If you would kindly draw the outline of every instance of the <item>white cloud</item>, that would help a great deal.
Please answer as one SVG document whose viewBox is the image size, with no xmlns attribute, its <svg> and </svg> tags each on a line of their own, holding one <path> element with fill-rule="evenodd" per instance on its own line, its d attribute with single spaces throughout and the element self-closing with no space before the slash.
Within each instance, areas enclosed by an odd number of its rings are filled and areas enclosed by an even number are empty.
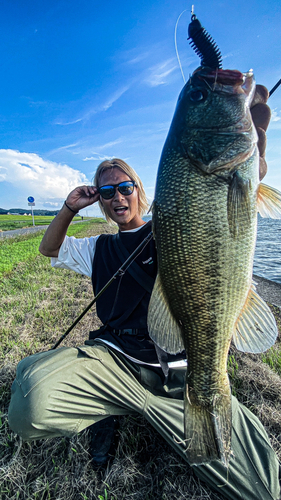
<svg viewBox="0 0 281 500">
<path fill-rule="evenodd" d="M 44 207 L 45 207 L 51 210 L 56 209 L 61 207 L 61 200 L 57 200 L 59 201 L 47 202 L 45 202 L 43 203 Z"/>
<path fill-rule="evenodd" d="M 50 203 L 59 205 L 69 192 L 79 185 L 88 183 L 86 176 L 81 172 L 72 168 L 65 164 L 59 164 L 51 161 L 45 160 L 38 155 L 33 153 L 24 153 L 14 150 L 10 150 L 0 149 L 0 182 L 5 181 L 29 195 L 34 196 L 36 201 L 40 203 Z"/>
<path fill-rule="evenodd" d="M 82 160 L 84 161 L 88 161 L 99 160 L 99 161 L 110 160 L 116 157 L 114 156 L 109 156 L 101 155 L 98 153 L 94 153 L 92 154 L 97 156 L 86 157 Z"/>
<path fill-rule="evenodd" d="M 0 166 L 0 182 L 3 181 L 5 181 L 7 177 L 7 168 L 2 166 Z"/>
<path fill-rule="evenodd" d="M 62 126 L 72 125 L 76 124 L 80 122 L 84 122 L 88 120 L 93 116 L 98 113 L 106 111 L 111 108 L 114 103 L 130 88 L 131 84 L 119 88 L 110 96 L 107 98 L 103 104 L 96 106 L 90 104 L 83 110 L 82 115 L 80 111 L 78 116 L 74 117 L 70 119 L 59 118 L 55 123 L 57 125 L 64 125 Z M 79 102 L 78 100 L 75 104 L 76 108 L 78 105 L 81 109 L 82 104 L 82 100 Z M 71 105 L 73 106 L 73 102 Z"/>
<path fill-rule="evenodd" d="M 102 107 L 102 109 L 106 111 L 108 109 L 130 88 L 130 86 L 128 85 L 117 90 L 106 102 Z"/>
<path fill-rule="evenodd" d="M 124 142 L 123 139 L 119 138 L 119 139 L 109 142 L 106 143 L 95 148 L 96 149 L 100 151 L 111 147 L 121 143 Z"/>
<path fill-rule="evenodd" d="M 227 53 L 222 55 L 222 60 L 224 60 L 230 57 L 233 57 L 235 55 L 235 51 L 234 53 L 232 52 Z M 237 51 L 236 52 L 237 54 Z"/>
<path fill-rule="evenodd" d="M 279 115 L 278 117 L 278 113 L 277 108 L 273 109 L 271 111 L 271 120 L 272 122 L 276 122 L 280 120 L 281 118 Z"/>
<path fill-rule="evenodd" d="M 152 50 L 150 49 L 151 50 L 147 50 L 142 53 L 141 53 L 134 57 L 129 60 L 128 59 L 128 64 L 136 64 L 146 59 L 147 59 L 147 57 L 151 56 Z"/>
<path fill-rule="evenodd" d="M 75 148 L 80 145 L 79 144 L 77 141 L 76 143 L 72 143 L 67 145 L 56 148 L 50 151 L 49 150 L 48 156 L 65 150 L 68 151 L 70 150 L 74 155 L 76 153 L 72 151 L 72 148 Z"/>
<path fill-rule="evenodd" d="M 96 147 L 94 148 L 98 151 L 96 152 L 91 152 L 92 156 L 83 158 L 83 161 L 88 161 L 99 160 L 101 161 L 106 160 L 110 160 L 116 157 L 114 156 L 104 155 L 99 152 L 100 151 L 111 148 L 111 147 L 124 142 L 123 139 L 119 138 L 119 139 L 112 141 L 106 143 Z"/>
<path fill-rule="evenodd" d="M 144 79 L 144 82 L 153 87 L 156 86 L 162 85 L 166 83 L 167 83 L 167 77 L 173 72 L 178 69 L 178 64 L 175 64 L 175 59 L 173 58 L 165 61 L 154 66 L 150 68 L 149 69 L 149 76 Z"/>
</svg>

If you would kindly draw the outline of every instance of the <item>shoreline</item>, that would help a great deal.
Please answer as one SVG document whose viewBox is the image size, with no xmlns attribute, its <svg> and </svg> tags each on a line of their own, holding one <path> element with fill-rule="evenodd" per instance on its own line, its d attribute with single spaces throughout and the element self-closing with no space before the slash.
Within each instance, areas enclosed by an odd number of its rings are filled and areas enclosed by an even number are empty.
<svg viewBox="0 0 281 500">
<path fill-rule="evenodd" d="M 266 301 L 280 308 L 281 310 L 281 284 L 272 281 L 262 277 L 253 274 L 253 281 L 256 282 L 256 290 L 260 297 Z"/>
</svg>

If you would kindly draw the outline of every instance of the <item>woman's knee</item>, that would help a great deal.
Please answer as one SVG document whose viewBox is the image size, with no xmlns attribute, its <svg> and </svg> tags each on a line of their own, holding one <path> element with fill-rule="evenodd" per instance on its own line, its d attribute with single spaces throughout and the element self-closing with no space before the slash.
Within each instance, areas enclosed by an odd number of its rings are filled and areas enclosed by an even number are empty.
<svg viewBox="0 0 281 500">
<path fill-rule="evenodd" d="M 8 420 L 10 428 L 24 440 L 38 439 L 41 436 L 37 436 L 36 430 L 34 427 L 33 422 L 40 421 L 40 404 L 32 405 L 29 397 L 24 397 L 21 388 L 16 379 L 12 386 L 12 392 L 11 399 L 8 412 Z"/>
</svg>

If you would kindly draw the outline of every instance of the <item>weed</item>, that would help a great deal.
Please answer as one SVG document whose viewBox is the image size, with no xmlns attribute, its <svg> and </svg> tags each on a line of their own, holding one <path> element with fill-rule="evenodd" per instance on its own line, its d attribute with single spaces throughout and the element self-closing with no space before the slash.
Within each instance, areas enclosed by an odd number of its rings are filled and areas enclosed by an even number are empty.
<svg viewBox="0 0 281 500">
<path fill-rule="evenodd" d="M 262 359 L 263 362 L 269 365 L 271 369 L 281 376 L 281 357 L 280 346 L 277 344 L 272 347 L 267 351 L 261 355 Z"/>
<path fill-rule="evenodd" d="M 240 388 L 241 384 L 239 377 L 239 366 L 234 355 L 230 353 L 228 358 L 228 362 L 227 367 L 228 373 L 231 383 L 232 394 L 237 397 L 237 390 Z"/>
<path fill-rule="evenodd" d="M 108 500 L 108 496 L 106 488 L 104 491 L 104 495 L 98 495 L 98 499 L 101 500 Z"/>
<path fill-rule="evenodd" d="M 38 249 L 44 233 L 44 231 L 40 231 L 40 232 L 29 234 L 25 236 L 16 236 L 15 238 L 3 239 L 0 243 L 0 277 L 14 270 L 20 262 L 24 262 L 33 261 L 39 253 Z M 96 220 L 84 221 L 80 223 L 71 224 L 68 229 L 67 234 L 69 236 L 78 235 L 93 224 L 95 224 L 99 219 Z"/>
</svg>

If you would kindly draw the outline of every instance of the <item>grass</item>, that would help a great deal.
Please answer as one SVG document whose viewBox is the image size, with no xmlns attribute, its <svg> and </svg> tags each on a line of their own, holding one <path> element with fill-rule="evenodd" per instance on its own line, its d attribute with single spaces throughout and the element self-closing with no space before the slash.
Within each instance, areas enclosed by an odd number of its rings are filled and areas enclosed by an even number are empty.
<svg viewBox="0 0 281 500">
<path fill-rule="evenodd" d="M 38 248 L 44 232 L 44 230 L 24 236 L 16 236 L 12 238 L 3 238 L 0 242 L 0 277 L 14 269 L 18 263 L 32 261 L 39 253 Z M 95 224 L 100 223 L 101 219 L 95 219 L 92 221 L 85 221 L 72 224 L 68 227 L 67 235 L 71 236 L 79 234 L 88 224 Z"/>
<path fill-rule="evenodd" d="M 13 214 L 11 215 L 4 215 L 0 214 L 0 231 L 12 230 L 27 227 L 33 226 L 32 216 L 18 215 Z M 54 216 L 34 216 L 34 222 L 35 226 L 40 225 L 48 225 L 53 220 Z"/>
<path fill-rule="evenodd" d="M 14 230 L 23 228 L 32 227 L 33 223 L 32 216 L 11 214 L 9 215 L 0 214 L 0 231 Z M 34 222 L 35 226 L 45 225 L 49 225 L 55 216 L 44 216 L 34 215 Z M 79 221 L 83 219 L 79 216 L 75 216 L 74 221 Z M 84 220 L 88 220 L 85 217 Z M 101 217 L 99 220 L 102 221 Z"/>
<path fill-rule="evenodd" d="M 15 264 L 12 270 L 0 277 L 1 306 L 0 315 L 0 494 L 1 500 L 154 500 L 158 498 L 164 500 L 218 500 L 224 498 L 213 492 L 196 478 L 192 470 L 153 429 L 142 417 L 124 417 L 120 418 L 119 442 L 116 454 L 107 468 L 94 471 L 91 465 L 89 453 L 89 435 L 87 430 L 72 438 L 58 438 L 25 443 L 8 428 L 7 411 L 10 398 L 10 390 L 17 362 L 25 356 L 48 349 L 53 345 L 92 299 L 91 283 L 89 278 L 63 270 L 51 268 L 49 260 L 36 252 L 33 256 Z M 281 453 L 280 435 L 281 421 L 281 380 L 277 361 L 280 345 L 278 340 L 270 362 L 261 355 L 245 355 L 231 348 L 228 367 L 234 394 L 258 416 L 266 427 L 274 448 L 280 459 Z M 89 331 L 100 326 L 94 308 L 82 320 L 64 341 L 63 345 L 80 345 L 88 336 Z M 91 222 L 77 229 L 78 224 L 71 226 L 78 237 L 103 232 L 111 232 L 116 230 L 105 224 Z M 271 306 L 280 328 L 280 309 Z M 21 244 L 21 238 L 13 243 Z M 35 237 L 30 239 L 35 245 Z"/>
</svg>

